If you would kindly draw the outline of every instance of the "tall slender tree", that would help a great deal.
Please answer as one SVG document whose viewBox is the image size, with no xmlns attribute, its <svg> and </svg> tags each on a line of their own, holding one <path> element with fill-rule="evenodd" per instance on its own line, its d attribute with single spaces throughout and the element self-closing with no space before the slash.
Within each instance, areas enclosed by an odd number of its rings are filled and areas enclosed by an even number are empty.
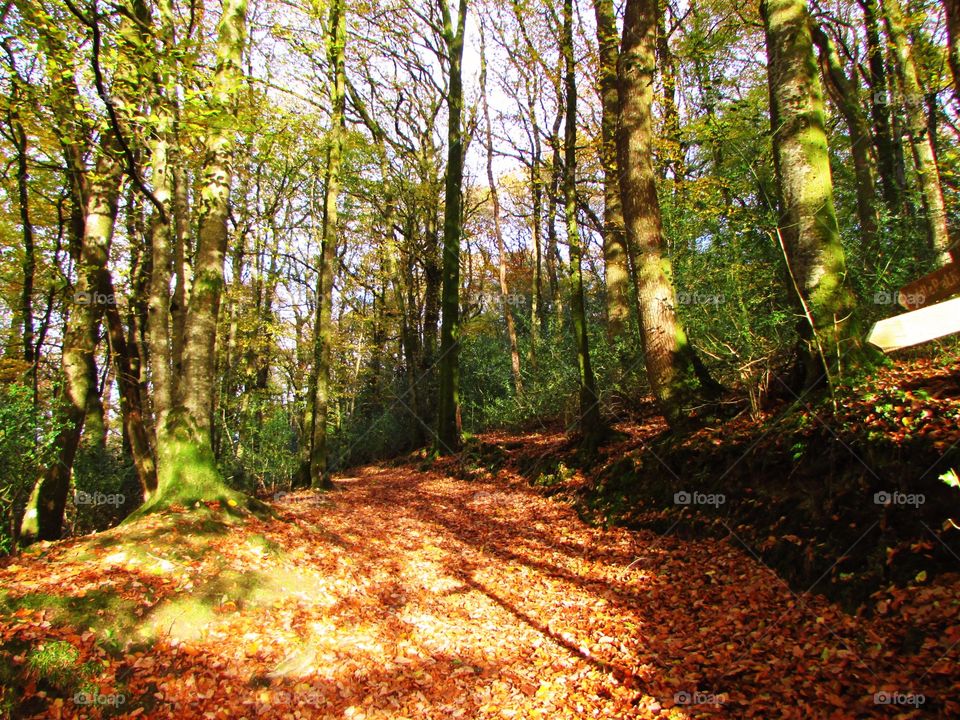
<svg viewBox="0 0 960 720">
<path fill-rule="evenodd" d="M 487 67 L 485 34 L 481 23 L 481 48 L 480 52 L 481 64 L 480 80 L 484 121 L 484 133 L 487 157 L 486 162 L 486 170 L 492 208 L 495 235 L 498 253 L 498 275 L 502 309 L 504 316 L 511 358 L 511 371 L 516 395 L 521 396 L 523 389 L 516 325 L 509 297 L 509 289 L 507 281 L 507 257 L 502 226 L 500 198 L 493 169 L 494 154 L 492 124 L 490 116 L 489 99 L 487 95 Z"/>
<path fill-rule="evenodd" d="M 941 262 L 949 262 L 951 245 L 947 223 L 947 216 L 939 170 L 925 106 L 925 94 L 920 83 L 910 41 L 907 35 L 902 9 L 898 0 L 884 0 L 883 5 L 884 20 L 895 59 L 894 65 L 901 97 L 905 111 L 906 123 L 923 203 L 929 246 L 940 256 Z M 960 249 L 956 253 L 960 258 Z"/>
<path fill-rule="evenodd" d="M 346 7 L 343 0 L 332 0 L 329 10 L 329 33 L 327 51 L 330 76 L 330 94 L 332 107 L 330 135 L 325 175 L 321 258 L 317 284 L 313 371 L 311 378 L 313 401 L 310 474 L 312 487 L 327 490 L 332 487 L 329 470 L 327 429 L 329 416 L 331 346 L 333 339 L 332 309 L 338 232 L 338 206 L 344 137 L 346 90 L 345 60 L 346 40 Z M 319 10 L 320 3 L 315 3 L 315 10 Z"/>
<path fill-rule="evenodd" d="M 561 51 L 564 61 L 564 85 L 565 107 L 563 175 L 563 193 L 567 240 L 569 251 L 569 289 L 571 314 L 576 346 L 579 383 L 579 427 L 585 449 L 589 452 L 595 449 L 606 433 L 591 360 L 585 309 L 582 263 L 583 248 L 581 244 L 577 212 L 577 194 L 576 183 L 577 161 L 576 153 L 577 133 L 577 92 L 573 25 L 574 19 L 573 0 L 564 0 Z"/>
<path fill-rule="evenodd" d="M 439 395 L 438 406 L 437 449 L 442 455 L 458 450 L 461 444 L 459 343 L 460 335 L 460 249 L 462 229 L 462 191 L 464 151 L 462 62 L 467 13 L 467 0 L 459 0 L 455 27 L 447 0 L 438 0 L 442 18 L 442 35 L 446 46 L 448 86 L 447 91 L 448 120 L 447 135 L 447 163 L 444 196 L 442 310 L 441 339 L 439 365 Z"/>
</svg>

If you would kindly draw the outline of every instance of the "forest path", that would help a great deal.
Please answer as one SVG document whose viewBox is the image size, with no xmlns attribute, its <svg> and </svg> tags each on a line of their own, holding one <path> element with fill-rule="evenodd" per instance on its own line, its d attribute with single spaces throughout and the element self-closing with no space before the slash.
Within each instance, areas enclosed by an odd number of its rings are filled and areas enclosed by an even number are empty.
<svg viewBox="0 0 960 720">
<path fill-rule="evenodd" d="M 840 718 L 891 715 L 912 710 L 925 688 L 923 714 L 945 712 L 943 689 L 958 656 L 954 647 L 948 663 L 941 654 L 957 637 L 903 661 L 897 628 L 851 618 L 818 596 L 799 597 L 773 572 L 759 564 L 735 539 L 690 541 L 651 533 L 589 527 L 568 507 L 517 483 L 468 481 L 405 467 L 369 466 L 350 478 L 340 478 L 327 506 L 293 498 L 284 507 L 307 532 L 321 552 L 312 561 L 333 586 L 353 588 L 326 620 L 338 628 L 311 660 L 331 676 L 340 694 L 326 710 L 332 717 L 403 718 L 761 717 Z M 873 693 L 886 689 L 899 706 L 878 705 Z M 929 693 L 940 678 L 941 698 Z"/>
<path fill-rule="evenodd" d="M 23 556 L 0 571 L 0 583 L 22 609 L 0 616 L 0 644 L 68 641 L 86 658 L 106 662 L 97 683 L 102 697 L 124 698 L 118 707 L 97 706 L 66 692 L 42 699 L 37 686 L 26 685 L 39 710 L 22 717 L 263 718 L 441 719 L 454 718 L 780 718 L 959 717 L 957 600 L 952 588 L 933 585 L 898 592 L 872 620 L 850 617 L 818 596 L 796 596 L 777 575 L 757 562 L 732 534 L 724 540 L 697 540 L 588 526 L 564 503 L 547 498 L 506 474 L 486 480 L 464 480 L 444 475 L 439 464 L 426 471 L 410 466 L 371 465 L 335 479 L 336 490 L 320 495 L 306 491 L 283 496 L 276 505 L 282 518 L 223 527 L 182 513 L 144 520 L 141 525 L 47 546 L 38 557 Z M 116 621 L 125 606 L 127 625 L 109 638 L 145 641 L 108 654 L 97 621 Z M 86 602 L 94 613 L 82 622 L 71 616 Z M 58 602 L 72 624 L 61 624 L 51 610 Z M 40 597 L 42 609 L 29 611 L 28 597 Z M 931 632 L 949 617 L 949 633 Z"/>
</svg>

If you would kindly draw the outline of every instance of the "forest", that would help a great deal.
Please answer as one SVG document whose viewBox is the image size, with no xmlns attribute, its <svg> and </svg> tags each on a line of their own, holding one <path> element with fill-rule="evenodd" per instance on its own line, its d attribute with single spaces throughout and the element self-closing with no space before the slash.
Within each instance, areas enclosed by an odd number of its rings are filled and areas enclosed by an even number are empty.
<svg viewBox="0 0 960 720">
<path fill-rule="evenodd" d="M 960 38 L 960 0 L 340 0 L 0 0 L 0 718 L 898 718 L 960 716 Z"/>
</svg>

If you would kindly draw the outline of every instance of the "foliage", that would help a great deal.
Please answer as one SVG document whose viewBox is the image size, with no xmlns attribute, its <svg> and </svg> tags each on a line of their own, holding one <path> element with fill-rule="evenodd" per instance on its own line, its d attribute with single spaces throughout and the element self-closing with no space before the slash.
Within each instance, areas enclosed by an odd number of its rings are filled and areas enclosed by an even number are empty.
<svg viewBox="0 0 960 720">
<path fill-rule="evenodd" d="M 222 448 L 219 460 L 222 473 L 231 487 L 244 492 L 258 494 L 290 490 L 299 460 L 298 451 L 300 435 L 296 426 L 297 408 L 279 406 L 266 395 L 250 393 L 235 410 L 228 425 L 219 427 Z"/>
<path fill-rule="evenodd" d="M 26 657 L 26 663 L 29 670 L 37 675 L 39 679 L 47 683 L 61 692 L 68 692 L 77 686 L 94 673 L 95 663 L 79 663 L 80 653 L 71 643 L 64 641 L 53 641 L 44 643 L 32 649 Z"/>
<path fill-rule="evenodd" d="M 142 502 L 142 493 L 129 454 L 111 439 L 107 447 L 91 446 L 81 446 L 73 465 L 73 486 L 68 505 L 67 523 L 75 534 L 83 534 L 104 530 L 117 524 Z"/>
<path fill-rule="evenodd" d="M 56 459 L 55 442 L 60 424 L 55 416 L 34 405 L 32 389 L 16 383 L 0 385 L 0 524 L 0 555 L 11 552 L 27 500 L 36 481 L 45 467 Z"/>
</svg>

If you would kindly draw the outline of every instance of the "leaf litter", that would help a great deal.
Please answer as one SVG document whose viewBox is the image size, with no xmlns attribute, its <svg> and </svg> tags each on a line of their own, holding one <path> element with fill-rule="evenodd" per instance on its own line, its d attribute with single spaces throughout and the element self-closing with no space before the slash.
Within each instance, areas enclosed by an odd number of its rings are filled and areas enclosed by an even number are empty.
<svg viewBox="0 0 960 720">
<path fill-rule="evenodd" d="M 286 495 L 276 506 L 280 519 L 228 525 L 194 522 L 187 512 L 156 516 L 97 536 L 51 544 L 9 561 L 1 570 L 0 659 L 13 669 L 22 718 L 336 718 L 400 720 L 404 718 L 786 718 L 953 717 L 960 715 L 957 666 L 960 653 L 959 578 L 945 574 L 917 587 L 889 589 L 877 597 L 873 617 L 853 617 L 819 596 L 796 594 L 734 537 L 693 541 L 652 532 L 588 526 L 566 503 L 544 497 L 509 475 L 468 480 L 451 477 L 440 463 L 430 470 L 377 464 L 360 469 L 323 497 L 307 491 Z M 99 663 L 84 696 L 45 681 L 29 668 L 28 648 L 68 641 L 82 661 Z"/>
</svg>

